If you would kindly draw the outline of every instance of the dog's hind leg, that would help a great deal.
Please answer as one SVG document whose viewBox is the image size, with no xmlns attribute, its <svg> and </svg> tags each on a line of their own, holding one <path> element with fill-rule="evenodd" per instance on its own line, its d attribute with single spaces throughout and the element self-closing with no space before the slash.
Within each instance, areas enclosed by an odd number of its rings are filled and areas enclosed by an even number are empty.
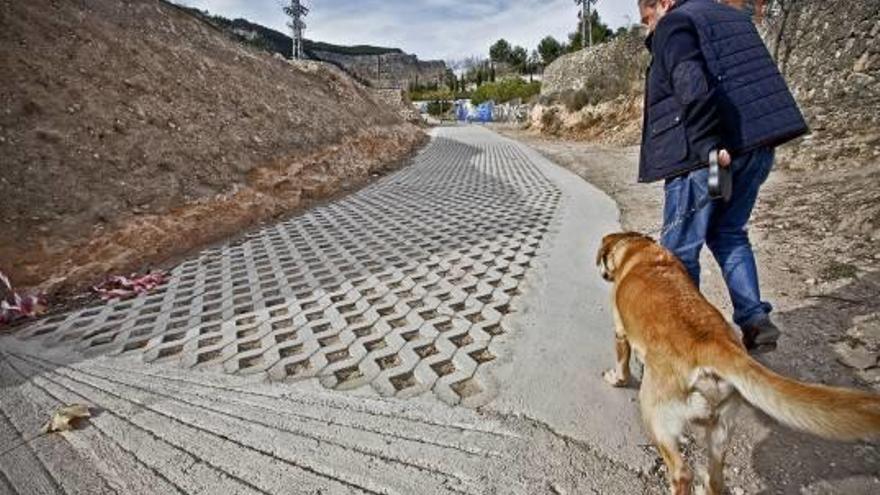
<svg viewBox="0 0 880 495">
<path fill-rule="evenodd" d="M 655 442 L 667 467 L 671 494 L 676 495 L 689 495 L 693 476 L 682 455 L 679 444 L 679 439 L 684 429 L 684 421 L 679 422 L 676 413 L 668 413 L 663 410 L 667 407 L 679 409 L 679 406 L 660 406 L 655 414 L 655 419 L 650 427 Z"/>
<path fill-rule="evenodd" d="M 720 406 L 716 420 L 709 425 L 706 430 L 706 437 L 708 445 L 708 455 L 709 459 L 708 472 L 707 495 L 722 495 L 724 491 L 724 467 L 726 451 L 733 426 L 735 414 L 739 404 L 739 397 L 730 397 Z"/>
<path fill-rule="evenodd" d="M 676 495 L 689 495 L 691 491 L 691 484 L 693 480 L 693 475 L 681 453 L 679 441 L 687 422 L 687 405 L 682 401 L 676 401 L 674 392 L 668 393 L 654 384 L 655 380 L 650 379 L 653 373 L 647 366 L 640 391 L 640 402 L 645 423 L 667 467 L 671 494 Z"/>
<path fill-rule="evenodd" d="M 610 384 L 615 387 L 622 387 L 626 386 L 630 379 L 631 374 L 630 369 L 631 346 L 627 339 L 624 327 L 619 313 L 615 305 L 614 309 L 615 337 L 616 364 L 614 368 L 603 373 L 603 378 Z"/>
</svg>

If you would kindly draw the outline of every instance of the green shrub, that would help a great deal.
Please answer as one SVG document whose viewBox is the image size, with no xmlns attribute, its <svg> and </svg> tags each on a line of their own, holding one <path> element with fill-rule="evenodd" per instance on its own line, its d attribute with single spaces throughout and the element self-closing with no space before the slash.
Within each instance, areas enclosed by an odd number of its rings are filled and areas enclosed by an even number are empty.
<svg viewBox="0 0 880 495">
<path fill-rule="evenodd" d="M 428 89 L 418 89 L 409 91 L 409 97 L 411 101 L 450 100 L 455 99 L 459 96 L 446 89 L 438 89 L 434 90 Z"/>
<path fill-rule="evenodd" d="M 452 102 L 444 100 L 437 100 L 428 102 L 427 109 L 428 114 L 434 116 L 438 117 L 446 114 L 451 111 L 454 106 Z"/>
<path fill-rule="evenodd" d="M 489 101 L 493 101 L 496 103 L 505 103 L 518 98 L 525 101 L 539 94 L 541 87 L 540 82 L 527 82 L 519 78 L 510 78 L 498 82 L 483 84 L 472 94 L 472 102 L 477 105 Z"/>
<path fill-rule="evenodd" d="M 558 110 L 555 108 L 549 108 L 544 111 L 541 117 L 541 121 L 544 132 L 553 135 L 558 135 L 562 127 L 562 122 L 558 114 Z"/>
<path fill-rule="evenodd" d="M 536 99 L 536 104 L 543 106 L 550 106 L 556 103 L 556 94 L 547 95 L 549 94 L 540 94 Z"/>
<path fill-rule="evenodd" d="M 592 103 L 590 95 L 591 94 L 584 88 L 576 91 L 572 90 L 564 91 L 560 97 L 561 101 L 569 112 L 575 112 L 579 111 L 587 105 Z"/>
</svg>

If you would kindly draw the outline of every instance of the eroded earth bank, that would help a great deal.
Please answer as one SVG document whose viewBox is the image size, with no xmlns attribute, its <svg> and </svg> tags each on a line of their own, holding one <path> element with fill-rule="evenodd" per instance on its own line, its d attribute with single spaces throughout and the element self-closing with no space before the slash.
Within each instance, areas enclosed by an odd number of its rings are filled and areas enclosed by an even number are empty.
<svg viewBox="0 0 880 495">
<path fill-rule="evenodd" d="M 56 2 L 0 2 L 0 124 L 0 267 L 20 289 L 36 288 L 48 292 L 88 287 L 107 274 L 143 270 L 355 186 L 408 158 L 427 139 L 421 129 L 401 119 L 399 109 L 378 101 L 372 93 L 332 66 L 312 62 L 292 63 L 238 43 L 210 24 L 162 0 L 128 1 Z"/>
</svg>

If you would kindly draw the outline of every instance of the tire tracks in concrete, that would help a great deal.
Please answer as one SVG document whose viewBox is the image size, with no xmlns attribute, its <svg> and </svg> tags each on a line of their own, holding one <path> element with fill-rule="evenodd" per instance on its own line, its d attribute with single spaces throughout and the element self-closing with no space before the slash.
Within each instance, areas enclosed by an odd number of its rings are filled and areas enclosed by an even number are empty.
<svg viewBox="0 0 880 495">
<path fill-rule="evenodd" d="M 409 418 L 410 428 L 397 433 L 400 424 L 388 417 L 349 410 L 337 403 L 328 408 L 326 398 L 302 393 L 303 401 L 290 401 L 291 390 L 281 394 L 202 382 L 199 375 L 182 380 L 165 376 L 176 371 L 159 367 L 122 367 L 109 360 L 67 366 L 30 355 L 6 352 L 5 367 L 30 380 L 21 386 L 30 389 L 29 395 L 41 392 L 58 403 L 87 402 L 103 409 L 92 424 L 105 434 L 112 424 L 150 434 L 167 449 L 177 449 L 187 456 L 178 466 L 204 464 L 248 489 L 263 493 L 279 493 L 280 485 L 260 479 L 268 472 L 275 472 L 276 481 L 291 478 L 290 468 L 303 469 L 322 480 L 311 487 L 340 493 L 350 490 L 377 493 L 540 493 L 547 479 L 558 478 L 575 486 L 608 486 L 624 480 L 629 492 L 646 491 L 653 478 L 633 471 L 527 418 L 483 417 L 471 411 L 449 408 L 452 421 L 436 420 L 427 423 Z M 236 458 L 244 458 L 243 449 L 255 456 L 246 465 L 262 467 L 246 474 L 218 457 L 217 452 L 226 451 Z M 365 408 L 400 408 L 401 400 L 344 398 Z M 299 450 L 308 463 L 296 462 L 298 448 L 291 448 L 292 435 L 315 446 Z M 433 444 L 422 443 L 418 432 L 420 428 L 435 428 Z M 181 472 L 171 492 L 194 493 L 193 486 L 180 483 Z M 269 460 L 286 464 L 287 468 L 273 471 L 264 467 Z M 163 468 L 152 463 L 154 473 L 169 481 L 176 477 L 162 472 Z M 418 404 L 409 416 L 426 414 L 430 406 Z M 488 424 L 491 428 L 469 428 L 469 422 Z M 334 446 L 342 449 L 355 446 L 348 454 L 331 451 Z M 375 424 L 361 430 L 361 421 L 371 421 Z M 89 451 L 88 445 L 80 445 L 80 451 Z M 130 445 L 127 451 L 137 459 Z M 309 484 L 300 484 L 307 493 Z M 386 464 L 401 464 L 397 469 Z"/>
</svg>

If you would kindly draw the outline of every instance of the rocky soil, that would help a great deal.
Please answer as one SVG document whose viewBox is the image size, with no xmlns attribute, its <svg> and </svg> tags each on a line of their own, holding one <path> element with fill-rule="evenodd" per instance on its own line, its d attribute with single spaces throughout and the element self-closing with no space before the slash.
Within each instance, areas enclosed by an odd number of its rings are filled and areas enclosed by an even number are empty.
<svg viewBox="0 0 880 495">
<path fill-rule="evenodd" d="M 618 145 L 637 143 L 640 137 L 644 73 L 649 61 L 649 55 L 644 46 L 644 37 L 638 29 L 589 50 L 582 50 L 560 57 L 545 70 L 541 97 L 530 113 L 529 124 L 531 129 L 552 136 Z"/>
<path fill-rule="evenodd" d="M 777 4 L 760 26 L 769 47 L 798 100 L 804 108 L 813 131 L 815 140 L 846 155 L 857 149 L 872 148 L 872 154 L 878 150 L 877 130 L 880 125 L 880 115 L 876 110 L 880 104 L 880 3 L 874 0 L 848 0 L 845 7 L 821 0 L 801 0 L 797 2 L 770 2 Z M 868 141 L 848 139 L 854 135 L 869 134 Z M 823 159 L 835 160 L 834 153 L 826 153 Z"/>
<path fill-rule="evenodd" d="M 758 250 L 766 267 L 766 285 L 784 305 L 812 309 L 791 314 L 796 331 L 815 332 L 798 341 L 799 350 L 815 350 L 797 356 L 800 371 L 819 369 L 815 376 L 834 381 L 843 375 L 875 387 L 880 381 L 880 329 L 876 320 L 880 304 L 880 195 L 880 135 L 877 108 L 880 101 L 880 4 L 870 0 L 854 0 L 843 10 L 820 0 L 773 3 L 758 25 L 770 50 L 775 56 L 810 125 L 812 134 L 778 149 L 776 173 L 767 186 L 756 211 L 753 226 Z M 656 189 L 635 185 L 635 147 L 640 139 L 642 73 L 648 61 L 644 48 L 630 36 L 561 58 L 547 69 L 550 83 L 543 88 L 542 102 L 533 109 L 528 130 L 546 137 L 539 143 L 562 163 L 569 163 L 584 177 L 619 200 L 625 226 L 644 231 L 659 217 L 660 198 Z M 592 156 L 618 157 L 629 165 L 609 169 L 587 160 Z M 621 75 L 630 78 L 630 85 L 621 81 Z M 600 83 L 611 73 L 610 84 Z M 574 99 L 573 90 L 585 93 Z"/>
<path fill-rule="evenodd" d="M 214 27 L 167 2 L 153 0 L 69 2 L 1 0 L 0 5 L 0 143 L 0 266 L 19 288 L 74 289 L 90 285 L 108 273 L 129 271 L 160 263 L 356 185 L 409 156 L 426 139 L 423 131 L 404 121 L 394 107 L 377 101 L 374 96 L 335 68 L 317 63 L 293 64 L 236 42 Z"/>
<path fill-rule="evenodd" d="M 819 169 L 829 167 L 849 166 L 851 162 L 865 163 L 869 159 L 880 159 L 880 115 L 876 110 L 880 104 L 880 3 L 873 0 L 851 0 L 844 10 L 837 4 L 819 0 L 803 0 L 796 2 L 764 2 L 769 6 L 766 15 L 756 20 L 763 37 L 802 108 L 812 129 L 812 136 L 800 146 L 791 147 L 799 156 L 785 155 L 796 167 Z M 637 144 L 639 140 L 644 73 L 651 59 L 643 44 L 644 34 L 633 32 L 589 50 L 583 50 L 560 57 L 546 68 L 541 100 L 531 113 L 531 127 L 545 134 L 610 144 Z"/>
<path fill-rule="evenodd" d="M 880 178 L 880 168 L 872 161 L 857 167 L 844 167 L 818 174 L 779 165 L 762 192 L 752 223 L 751 235 L 758 259 L 764 297 L 775 305 L 774 319 L 784 331 L 779 350 L 763 359 L 769 366 L 790 376 L 821 383 L 880 390 L 880 241 L 872 240 L 873 231 L 851 231 L 851 226 L 873 221 L 880 199 L 874 186 Z M 875 493 L 880 483 L 880 447 L 826 442 L 804 435 L 784 432 L 769 419 L 751 410 L 745 412 L 730 455 L 731 463 L 727 476 L 738 493 Z M 619 205 L 624 229 L 656 233 L 660 228 L 663 186 L 636 184 L 637 146 L 614 146 L 546 137 L 530 131 L 507 127 L 499 130 L 534 147 L 613 197 Z M 728 314 L 732 311 L 720 274 L 709 254 L 704 252 L 703 266 L 706 279 L 702 291 Z"/>
<path fill-rule="evenodd" d="M 585 140 L 596 143 L 615 145 L 632 145 L 639 142 L 641 130 L 642 99 L 640 95 L 622 95 L 610 100 L 586 105 L 576 111 L 560 101 L 552 100 L 533 106 L 529 114 L 528 124 L 531 130 L 549 136 L 579 141 Z"/>
</svg>

